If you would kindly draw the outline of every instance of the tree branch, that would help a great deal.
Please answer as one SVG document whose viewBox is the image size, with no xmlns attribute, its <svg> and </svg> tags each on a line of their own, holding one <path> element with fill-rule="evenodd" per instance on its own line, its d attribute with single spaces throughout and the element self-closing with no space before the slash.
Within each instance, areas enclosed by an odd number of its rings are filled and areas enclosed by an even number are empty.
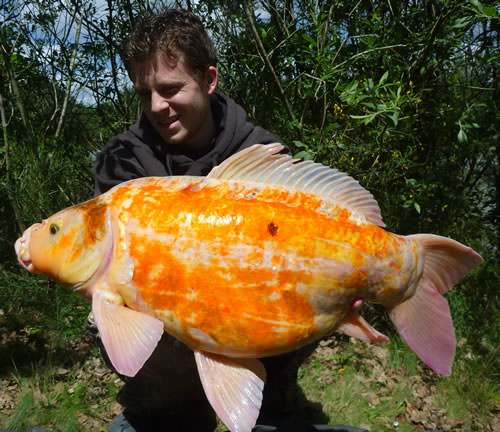
<svg viewBox="0 0 500 432">
<path fill-rule="evenodd" d="M 278 89 L 281 98 L 285 105 L 287 111 L 291 119 L 295 122 L 296 118 L 294 114 L 290 103 L 284 91 L 280 81 L 273 66 L 270 61 L 259 35 L 254 21 L 254 15 L 250 5 L 248 1 L 244 1 L 244 8 L 253 33 L 255 42 L 260 56 L 273 78 Z"/>
<path fill-rule="evenodd" d="M 382 47 L 378 47 L 369 49 L 356 54 L 352 56 L 348 59 L 340 63 L 334 67 L 332 68 L 332 72 L 338 69 L 345 64 L 346 64 L 355 59 L 369 53 L 377 51 L 395 48 L 400 47 L 405 47 L 408 45 L 404 44 L 393 44 L 395 45 L 390 45 Z"/>
<path fill-rule="evenodd" d="M 21 221 L 19 209 L 18 209 L 16 200 L 14 199 L 15 193 L 13 193 L 15 183 L 11 181 L 10 158 L 10 151 L 7 130 L 7 124 L 4 107 L 3 98 L 2 94 L 0 92 L 0 118 L 2 127 L 4 147 L 5 157 L 4 155 L 6 173 L 7 185 L 7 196 L 15 217 L 16 222 L 19 232 L 24 232 L 25 226 Z"/>
<path fill-rule="evenodd" d="M 113 4 L 112 0 L 107 0 L 108 8 L 108 26 L 109 36 L 107 39 L 108 51 L 112 69 L 113 84 L 118 101 L 119 105 L 117 106 L 124 108 L 122 114 L 128 113 L 128 106 L 124 106 L 123 100 L 120 93 L 117 80 L 118 76 L 118 70 L 115 56 L 114 29 L 112 10 Z"/>
<path fill-rule="evenodd" d="M 75 37 L 75 41 L 72 53 L 68 70 L 68 74 L 66 84 L 65 95 L 62 107 L 61 112 L 55 134 L 56 140 L 60 135 L 66 114 L 69 101 L 71 94 L 71 86 L 73 78 L 73 72 L 75 68 L 75 64 L 79 43 L 81 29 L 82 23 L 82 17 L 81 14 L 77 23 L 77 27 Z M 75 5 L 75 15 L 78 13 Z"/>
<path fill-rule="evenodd" d="M 10 60 L 10 52 L 6 46 L 3 43 L 1 47 L 3 61 L 7 72 L 16 104 L 20 113 L 23 125 L 28 130 L 28 123 L 26 113 L 19 90 L 16 80 L 11 67 Z"/>
</svg>

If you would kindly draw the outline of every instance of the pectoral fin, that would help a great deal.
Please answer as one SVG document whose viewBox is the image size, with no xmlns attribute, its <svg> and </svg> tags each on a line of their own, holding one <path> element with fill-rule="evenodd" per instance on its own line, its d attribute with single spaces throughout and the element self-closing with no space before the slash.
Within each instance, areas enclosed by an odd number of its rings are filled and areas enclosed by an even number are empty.
<svg viewBox="0 0 500 432">
<path fill-rule="evenodd" d="M 159 320 L 121 305 L 114 304 L 108 301 L 102 293 L 94 292 L 92 299 L 92 311 L 103 344 L 111 362 L 118 373 L 130 377 L 135 376 L 155 349 L 164 331 L 163 323 Z"/>
<path fill-rule="evenodd" d="M 390 340 L 386 336 L 375 329 L 362 318 L 358 313 L 354 311 L 347 317 L 337 329 L 337 331 L 341 332 L 347 335 L 367 342 L 374 343 L 385 343 Z"/>
<path fill-rule="evenodd" d="M 262 401 L 262 395 L 266 374 L 263 364 L 258 359 L 236 359 L 195 351 L 195 358 L 199 373 L 207 398 L 218 416 L 231 432 L 250 432 L 257 421 Z"/>
</svg>

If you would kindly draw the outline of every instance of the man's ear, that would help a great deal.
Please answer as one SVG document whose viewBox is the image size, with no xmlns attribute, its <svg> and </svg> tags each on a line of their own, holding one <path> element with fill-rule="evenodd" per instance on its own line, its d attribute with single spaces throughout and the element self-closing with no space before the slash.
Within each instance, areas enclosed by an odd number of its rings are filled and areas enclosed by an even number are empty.
<svg viewBox="0 0 500 432">
<path fill-rule="evenodd" d="M 218 82 L 218 71 L 217 67 L 213 66 L 209 66 L 209 67 L 206 74 L 206 79 L 207 91 L 209 95 L 215 92 Z"/>
</svg>

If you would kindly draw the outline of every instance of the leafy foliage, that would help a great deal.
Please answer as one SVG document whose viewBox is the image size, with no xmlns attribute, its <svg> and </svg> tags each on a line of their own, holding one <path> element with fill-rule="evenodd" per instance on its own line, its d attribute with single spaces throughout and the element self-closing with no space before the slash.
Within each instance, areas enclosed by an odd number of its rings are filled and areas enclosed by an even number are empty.
<svg viewBox="0 0 500 432">
<path fill-rule="evenodd" d="M 279 134 L 297 156 L 326 163 L 350 173 L 376 196 L 389 229 L 399 233 L 434 232 L 469 244 L 482 254 L 486 262 L 448 296 L 458 334 L 477 355 L 491 357 L 500 334 L 498 283 L 500 276 L 500 188 L 499 91 L 498 66 L 500 62 L 498 5 L 491 0 L 403 1 L 311 1 L 265 0 L 239 3 L 213 0 L 202 2 L 176 2 L 201 16 L 218 48 L 221 88 L 245 108 L 254 122 Z M 15 268 L 12 244 L 24 227 L 64 207 L 92 196 L 92 164 L 96 153 L 111 135 L 126 129 L 136 118 L 140 109 L 118 55 L 121 41 L 141 15 L 163 3 L 143 0 L 98 2 L 27 0 L 0 2 L 0 101 L 2 129 L 0 152 L 0 237 L 0 307 L 11 314 L 33 308 L 49 317 L 55 309 L 47 300 L 47 286 L 35 278 L 27 280 Z M 77 307 L 58 287 L 53 291 L 65 315 Z M 498 371 L 498 361 L 491 366 Z"/>
</svg>

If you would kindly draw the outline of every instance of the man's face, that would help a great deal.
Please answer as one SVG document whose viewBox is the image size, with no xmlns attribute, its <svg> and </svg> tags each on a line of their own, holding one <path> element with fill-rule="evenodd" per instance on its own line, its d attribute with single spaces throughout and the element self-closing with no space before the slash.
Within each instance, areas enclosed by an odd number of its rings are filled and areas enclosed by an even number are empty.
<svg viewBox="0 0 500 432">
<path fill-rule="evenodd" d="M 194 76 L 181 55 L 176 61 L 166 58 L 160 54 L 156 54 L 146 61 L 134 64 L 132 68 L 132 77 L 136 91 L 141 100 L 144 113 L 154 128 L 167 144 L 188 144 L 190 148 L 198 148 L 206 146 L 214 134 L 214 123 L 211 112 L 209 96 L 215 91 L 217 84 L 217 69 L 211 65 L 202 77 Z"/>
</svg>

